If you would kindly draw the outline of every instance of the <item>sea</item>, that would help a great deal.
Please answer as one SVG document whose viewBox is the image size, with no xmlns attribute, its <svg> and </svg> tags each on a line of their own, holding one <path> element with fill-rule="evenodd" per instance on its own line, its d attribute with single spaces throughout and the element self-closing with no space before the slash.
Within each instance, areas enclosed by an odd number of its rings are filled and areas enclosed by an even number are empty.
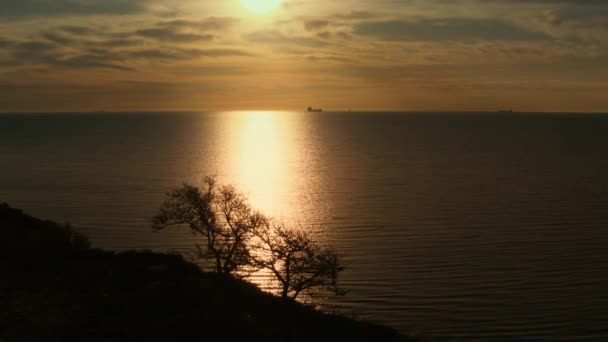
<svg viewBox="0 0 608 342">
<path fill-rule="evenodd" d="M 519 340 L 608 341 L 608 115 L 567 113 L 289 112 L 244 111 L 240 112 L 117 113 L 0 113 L 0 200 L 38 217 L 69 223 L 88 236 L 95 247 L 119 251 L 137 249 L 178 252 L 192 258 L 196 237 L 182 229 L 153 232 L 151 222 L 167 192 L 185 183 L 198 184 L 206 175 L 215 175 L 221 183 L 233 185 L 249 198 L 250 205 L 286 225 L 314 231 L 319 240 L 338 251 L 347 269 L 340 275 L 340 285 L 349 292 L 344 296 L 319 296 L 313 300 L 325 310 L 391 326 L 405 334 L 421 335 L 439 341 L 504 341 Z"/>
</svg>

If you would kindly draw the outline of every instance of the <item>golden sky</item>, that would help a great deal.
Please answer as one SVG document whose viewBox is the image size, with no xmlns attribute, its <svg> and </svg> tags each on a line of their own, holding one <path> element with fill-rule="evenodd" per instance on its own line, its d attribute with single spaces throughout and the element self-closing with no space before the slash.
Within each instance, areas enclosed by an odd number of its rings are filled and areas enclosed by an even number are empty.
<svg viewBox="0 0 608 342">
<path fill-rule="evenodd" d="M 0 111 L 179 110 L 300 110 L 310 105 L 332 110 L 493 110 L 510 108 L 523 111 L 573 111 L 608 112 L 608 1 L 601 0 L 189 0 L 3 0 L 0 4 Z"/>
</svg>

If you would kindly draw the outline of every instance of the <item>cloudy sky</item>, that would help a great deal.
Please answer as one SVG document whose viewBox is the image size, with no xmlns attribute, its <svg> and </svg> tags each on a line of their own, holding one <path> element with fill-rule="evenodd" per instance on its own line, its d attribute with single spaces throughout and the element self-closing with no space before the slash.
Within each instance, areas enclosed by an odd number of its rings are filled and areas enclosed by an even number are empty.
<svg viewBox="0 0 608 342">
<path fill-rule="evenodd" d="M 511 108 L 524 111 L 608 111 L 608 0 L 373 0 L 260 0 L 263 4 L 277 2 L 276 8 L 260 13 L 247 8 L 238 0 L 0 0 L 0 111 L 177 110 L 301 109 L 311 105 L 337 110 L 493 110 Z"/>
</svg>

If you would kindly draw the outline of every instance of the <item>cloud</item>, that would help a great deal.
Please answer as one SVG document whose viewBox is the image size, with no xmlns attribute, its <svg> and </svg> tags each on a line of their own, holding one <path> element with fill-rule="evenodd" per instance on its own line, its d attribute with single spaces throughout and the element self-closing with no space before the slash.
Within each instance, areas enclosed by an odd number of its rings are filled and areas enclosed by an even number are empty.
<svg viewBox="0 0 608 342">
<path fill-rule="evenodd" d="M 63 26 L 59 28 L 59 31 L 61 31 L 65 33 L 80 36 L 86 36 L 98 34 L 102 33 L 102 31 L 98 28 L 94 27 L 82 26 L 77 26 L 73 25 L 75 26 Z"/>
<path fill-rule="evenodd" d="M 422 19 L 413 21 L 403 20 L 376 21 L 360 23 L 354 26 L 354 33 L 359 35 L 372 37 L 383 40 L 406 41 L 441 41 L 456 40 L 461 41 L 494 40 L 514 41 L 519 40 L 547 40 L 551 38 L 545 33 L 526 29 L 498 20 L 454 18 L 446 18 L 442 19 Z"/>
<path fill-rule="evenodd" d="M 75 43 L 77 40 L 71 37 L 54 32 L 46 32 L 41 34 L 42 37 L 47 40 L 61 45 L 69 45 Z"/>
<path fill-rule="evenodd" d="M 56 44 L 76 49 L 84 47 L 89 48 L 108 48 L 131 47 L 135 47 L 144 43 L 143 38 L 136 37 L 131 33 L 115 33 L 100 31 L 81 31 L 79 27 L 73 27 L 69 30 L 61 28 L 40 34 L 40 38 Z M 81 33 L 72 34 L 77 31 Z"/>
<path fill-rule="evenodd" d="M 531 21 L 536 24 L 556 38 L 563 41 L 596 43 L 601 42 L 607 42 L 608 34 L 608 6 L 602 9 L 594 8 L 551 8 L 533 16 Z"/>
<path fill-rule="evenodd" d="M 174 48 L 172 49 L 154 49 L 138 50 L 128 53 L 128 57 L 135 58 L 153 60 L 168 61 L 189 60 L 197 58 L 208 57 L 218 58 L 219 57 L 247 57 L 252 55 L 242 50 L 234 49 L 186 49 Z"/>
<path fill-rule="evenodd" d="M 0 39 L 0 48 L 4 48 L 8 47 L 12 45 L 12 41 L 1 38 Z"/>
<path fill-rule="evenodd" d="M 351 34 L 347 32 L 341 31 L 337 32 L 336 31 L 335 35 L 340 38 L 346 40 L 352 40 L 353 38 Z"/>
<path fill-rule="evenodd" d="M 203 20 L 185 20 L 181 19 L 164 22 L 160 23 L 159 26 L 167 28 L 178 29 L 186 29 L 206 31 L 221 31 L 229 29 L 239 22 L 239 19 L 230 17 L 210 17 Z"/>
<path fill-rule="evenodd" d="M 124 48 L 129 47 L 133 48 L 144 44 L 143 40 L 134 38 L 126 37 L 128 38 L 117 38 L 107 39 L 99 41 L 90 42 L 86 42 L 86 45 L 91 48 L 95 47 L 100 48 Z"/>
<path fill-rule="evenodd" d="M 42 41 L 27 41 L 23 42 L 19 41 L 9 41 L 4 42 L 6 46 L 5 51 L 8 55 L 8 59 L 1 60 L 0 64 L 6 66 L 13 66 L 27 64 L 45 64 L 54 63 L 60 55 L 58 51 L 56 51 L 56 45 Z"/>
<path fill-rule="evenodd" d="M 237 23 L 238 19 L 227 17 L 210 17 L 206 19 L 197 21 L 187 20 L 175 20 L 157 23 L 155 27 L 137 30 L 135 33 L 142 37 L 155 39 L 161 41 L 187 43 L 213 40 L 215 36 L 206 32 L 211 31 L 224 31 L 229 29 Z"/>
<path fill-rule="evenodd" d="M 57 66 L 60 66 L 72 68 L 99 68 L 112 69 L 124 71 L 134 71 L 135 69 L 114 62 L 112 56 L 101 54 L 96 54 L 93 53 L 89 54 L 84 54 L 72 57 L 61 59 L 56 60 L 54 64 Z"/>
<path fill-rule="evenodd" d="M 328 31 L 325 31 L 317 33 L 317 37 L 321 38 L 322 39 L 326 39 L 324 40 L 330 39 L 333 35 L 333 33 Z"/>
<path fill-rule="evenodd" d="M 302 36 L 288 36 L 277 30 L 266 30 L 264 31 L 259 31 L 248 34 L 246 37 L 249 41 L 265 44 L 281 46 L 291 46 L 306 47 L 317 48 L 326 46 L 328 44 L 321 40 L 315 38 Z"/>
<path fill-rule="evenodd" d="M 340 20 L 362 20 L 371 19 L 375 17 L 373 13 L 365 11 L 350 11 L 352 12 L 341 14 L 335 14 L 333 17 Z"/>
<path fill-rule="evenodd" d="M 27 39 L 5 39 L 0 36 L 0 46 L 4 52 L 0 56 L 0 66 L 29 69 L 42 67 L 51 68 L 86 69 L 110 69 L 124 71 L 133 71 L 140 60 L 165 62 L 169 61 L 173 62 L 186 61 L 201 58 L 247 57 L 252 55 L 239 48 L 215 48 L 211 45 L 204 49 L 200 48 L 200 43 L 210 43 L 216 36 L 206 32 L 227 29 L 235 23 L 236 19 L 211 17 L 200 21 L 190 21 L 182 20 L 164 21 L 136 30 L 115 31 L 103 26 L 61 26 L 36 33 L 31 33 Z"/>
<path fill-rule="evenodd" d="M 304 22 L 304 26 L 307 31 L 318 31 L 324 29 L 329 26 L 330 22 L 326 20 L 320 20 L 316 19 L 318 20 L 305 20 Z"/>
<path fill-rule="evenodd" d="M 47 17 L 50 16 L 65 16 L 76 15 L 80 16 L 97 15 L 125 15 L 145 12 L 150 1 L 142 0 L 3 0 L 1 6 L 0 17 L 5 18 L 15 18 L 39 16 Z"/>
<path fill-rule="evenodd" d="M 114 41 L 110 41 L 100 46 L 91 47 L 87 45 L 82 46 L 74 52 L 74 48 L 66 51 L 62 48 L 60 43 L 52 41 L 28 41 L 24 42 L 0 40 L 0 44 L 5 45 L 9 58 L 5 60 L 0 60 L 0 65 L 16 67 L 17 66 L 36 66 L 57 67 L 73 69 L 111 69 L 123 71 L 132 71 L 136 69 L 130 65 L 137 64 L 137 60 L 144 60 L 160 62 L 171 62 L 186 61 L 201 58 L 242 57 L 251 57 L 250 53 L 240 49 L 218 48 L 201 49 L 197 48 L 184 48 L 173 46 L 168 46 L 152 48 L 140 48 L 131 46 L 127 49 L 118 49 L 108 48 Z"/>
<path fill-rule="evenodd" d="M 105 50 L 100 50 L 91 52 L 81 51 L 77 53 L 66 53 L 56 42 L 30 40 L 32 41 L 8 41 L 7 46 L 8 59 L 0 61 L 0 65 L 16 67 L 27 65 L 59 67 L 64 67 L 76 69 L 99 68 L 113 69 L 126 71 L 134 69 L 120 64 L 121 58 Z"/>
<path fill-rule="evenodd" d="M 327 31 L 321 31 L 316 34 L 317 37 L 326 41 L 331 39 L 334 38 L 345 40 L 352 40 L 352 35 L 346 32 L 340 31 L 335 32 Z"/>
<path fill-rule="evenodd" d="M 297 17 L 294 20 L 281 22 L 281 23 L 288 24 L 292 22 L 301 23 L 306 31 L 313 32 L 326 31 L 320 34 L 326 36 L 332 33 L 328 31 L 332 28 L 350 27 L 355 22 L 363 21 L 375 18 L 375 15 L 370 12 L 364 11 L 352 11 L 345 13 L 340 13 L 329 16 L 319 18 Z"/>
<path fill-rule="evenodd" d="M 549 4 L 554 5 L 559 4 L 568 5 L 585 6 L 608 5 L 605 0 L 493 0 L 487 1 L 489 0 L 484 0 L 484 3 L 492 2 L 496 3 L 515 4 Z"/>
<path fill-rule="evenodd" d="M 348 58 L 344 57 L 331 55 L 325 56 L 310 55 L 306 57 L 306 59 L 312 62 L 325 62 L 344 63 L 348 63 L 352 62 L 352 60 Z"/>
<path fill-rule="evenodd" d="M 188 43 L 200 41 L 210 41 L 214 39 L 214 36 L 209 34 L 204 34 L 190 33 L 178 32 L 170 28 L 162 27 L 156 28 L 151 28 L 139 30 L 134 33 L 145 38 L 150 38 L 155 39 L 161 41 L 173 42 Z"/>
</svg>

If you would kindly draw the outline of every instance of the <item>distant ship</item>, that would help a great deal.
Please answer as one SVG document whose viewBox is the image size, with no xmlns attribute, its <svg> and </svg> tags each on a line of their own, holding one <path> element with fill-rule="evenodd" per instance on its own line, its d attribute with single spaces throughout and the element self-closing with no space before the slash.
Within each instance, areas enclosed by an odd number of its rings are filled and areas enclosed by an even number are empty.
<svg viewBox="0 0 608 342">
<path fill-rule="evenodd" d="M 323 112 L 323 110 L 319 108 L 308 107 L 307 110 L 309 112 Z"/>
<path fill-rule="evenodd" d="M 511 109 L 507 109 L 509 110 L 500 110 L 497 112 L 502 113 L 513 113 L 513 110 Z"/>
</svg>

